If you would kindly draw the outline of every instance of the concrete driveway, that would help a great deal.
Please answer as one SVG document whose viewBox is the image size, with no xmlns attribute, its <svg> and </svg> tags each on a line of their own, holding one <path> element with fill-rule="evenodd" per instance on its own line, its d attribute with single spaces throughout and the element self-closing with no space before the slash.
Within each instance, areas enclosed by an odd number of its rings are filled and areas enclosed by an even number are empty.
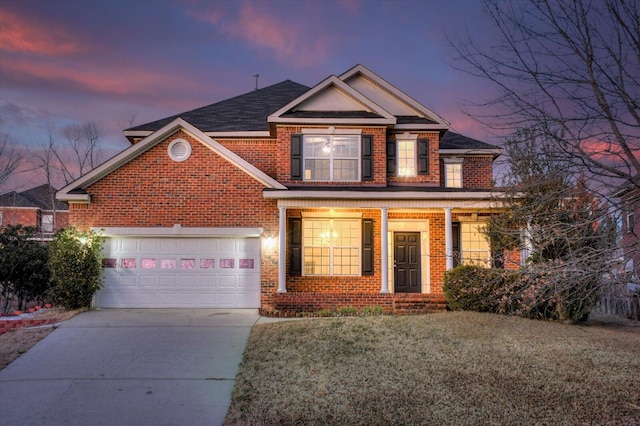
<svg viewBox="0 0 640 426">
<path fill-rule="evenodd" d="M 22 356 L 0 372 L 0 423 L 30 425 L 97 425 L 215 425 L 222 424 L 228 408 L 235 379 L 251 327 L 261 319 L 256 310 L 170 309 L 110 309 L 83 313 L 66 322 Z"/>
</svg>

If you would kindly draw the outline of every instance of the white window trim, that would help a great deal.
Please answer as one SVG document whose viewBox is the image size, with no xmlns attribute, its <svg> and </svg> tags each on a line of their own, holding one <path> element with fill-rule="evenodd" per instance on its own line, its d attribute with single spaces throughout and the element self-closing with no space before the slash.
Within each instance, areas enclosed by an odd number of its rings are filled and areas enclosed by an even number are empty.
<svg viewBox="0 0 640 426">
<path fill-rule="evenodd" d="M 303 219 L 302 224 L 302 245 L 301 250 L 302 276 L 319 277 L 325 277 L 329 276 L 336 277 L 347 277 L 362 276 L 362 221 L 355 219 L 344 219 L 342 218 L 334 219 L 343 222 L 352 222 L 358 226 L 359 243 L 357 247 L 358 253 L 357 257 L 358 261 L 358 270 L 357 274 L 345 274 L 335 275 L 333 269 L 333 246 L 330 246 L 329 259 L 329 274 L 305 274 L 305 249 L 306 247 L 304 243 L 304 222 L 307 220 L 332 220 L 332 218 L 326 217 L 317 217 L 313 218 Z"/>
<path fill-rule="evenodd" d="M 342 182 L 346 183 L 357 182 L 362 182 L 362 140 L 359 133 L 355 134 L 354 133 L 350 134 L 344 133 L 340 129 L 340 133 L 325 133 L 323 134 L 318 132 L 305 134 L 303 138 L 302 155 L 303 165 L 302 163 L 303 177 L 303 181 L 308 182 Z M 347 159 L 356 160 L 357 165 L 357 178 L 352 180 L 339 180 L 333 179 L 333 163 L 334 159 L 333 156 L 328 157 L 329 163 L 329 179 L 306 179 L 305 173 L 306 169 L 307 156 L 305 152 L 306 136 L 315 136 L 313 135 L 324 136 L 329 136 L 331 145 L 333 145 L 333 136 L 358 136 L 357 147 L 357 153 L 356 157 L 340 157 L 337 159 Z M 317 157 L 311 157 L 311 159 L 315 159 Z"/>
<path fill-rule="evenodd" d="M 413 140 L 409 138 L 396 139 L 396 145 L 397 177 L 417 177 L 417 139 Z M 402 174 L 401 172 L 402 168 L 400 163 L 401 159 L 400 152 L 400 142 L 413 142 L 413 173 L 409 174 Z"/>
<path fill-rule="evenodd" d="M 465 247 L 463 235 L 463 224 L 475 224 L 481 227 L 486 227 L 489 223 L 486 221 L 479 221 L 465 220 L 460 222 L 460 264 L 466 265 L 467 264 L 475 264 L 473 263 L 465 263 L 465 258 L 468 262 L 469 259 L 465 257 L 465 253 L 483 253 L 478 250 L 471 250 Z M 486 259 L 483 263 L 483 266 L 490 268 L 491 266 L 491 245 L 490 241 L 486 241 L 487 243 L 487 250 L 482 252 L 486 252 Z M 478 229 L 479 233 L 482 230 Z"/>
<path fill-rule="evenodd" d="M 443 158 L 445 164 L 444 171 L 444 181 L 445 187 L 450 188 L 462 188 L 464 180 L 463 171 L 463 158 Z M 447 168 L 449 164 L 460 164 L 460 180 L 459 182 L 460 186 L 450 186 L 448 177 Z"/>
</svg>

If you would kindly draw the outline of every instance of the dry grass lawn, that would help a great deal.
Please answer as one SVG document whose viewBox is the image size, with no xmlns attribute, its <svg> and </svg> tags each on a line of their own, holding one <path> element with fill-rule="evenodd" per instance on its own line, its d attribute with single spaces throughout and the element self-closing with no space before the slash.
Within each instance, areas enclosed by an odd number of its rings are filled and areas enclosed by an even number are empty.
<svg viewBox="0 0 640 426">
<path fill-rule="evenodd" d="M 586 326 L 576 326 L 488 314 L 453 312 L 425 316 L 310 319 L 257 326 L 252 329 L 225 424 L 362 424 L 614 424 L 629 425 L 640 424 L 640 327 L 593 323 Z"/>
</svg>

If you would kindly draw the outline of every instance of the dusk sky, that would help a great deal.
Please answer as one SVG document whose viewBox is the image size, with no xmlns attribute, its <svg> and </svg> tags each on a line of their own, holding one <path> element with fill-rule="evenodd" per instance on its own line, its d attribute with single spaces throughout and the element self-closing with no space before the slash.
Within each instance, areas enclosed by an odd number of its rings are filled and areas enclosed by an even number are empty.
<svg viewBox="0 0 640 426">
<path fill-rule="evenodd" d="M 55 138 L 64 125 L 92 121 L 103 125 L 105 148 L 109 157 L 130 145 L 121 132 L 129 125 L 128 117 L 135 117 L 135 124 L 141 124 L 249 92 L 255 85 L 254 74 L 260 75 L 258 84 L 261 88 L 289 79 L 312 87 L 332 74 L 339 75 L 357 64 L 362 64 L 452 123 L 452 130 L 492 143 L 488 131 L 463 114 L 465 102 L 487 98 L 487 83 L 453 69 L 455 54 L 445 37 L 469 32 L 490 42 L 491 27 L 479 1 L 467 0 L 334 0 L 281 1 L 153 0 L 1 0 L 0 5 L 0 133 L 7 135 L 22 147 L 35 147 L 47 141 L 50 128 Z M 21 190 L 43 183 L 35 175 L 24 173 L 9 180 L 0 191 Z"/>
</svg>

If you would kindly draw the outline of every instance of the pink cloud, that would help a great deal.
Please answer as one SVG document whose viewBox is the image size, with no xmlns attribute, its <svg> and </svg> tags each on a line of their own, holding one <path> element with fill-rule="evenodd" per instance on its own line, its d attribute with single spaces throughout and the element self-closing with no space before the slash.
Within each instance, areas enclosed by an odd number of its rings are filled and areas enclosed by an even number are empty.
<svg viewBox="0 0 640 426">
<path fill-rule="evenodd" d="M 0 50 L 15 52 L 24 52 L 48 55 L 68 54 L 77 52 L 82 50 L 80 45 L 64 28 L 51 25 L 41 25 L 37 22 L 28 21 L 28 18 L 14 14 L 5 10 L 0 10 L 0 43 Z"/>
<path fill-rule="evenodd" d="M 307 25 L 303 27 L 285 19 L 275 17 L 264 10 L 257 10 L 253 4 L 248 3 L 243 5 L 237 21 L 223 27 L 223 31 L 232 36 L 242 39 L 259 48 L 273 53 L 280 62 L 292 65 L 297 68 L 306 68 L 323 62 L 328 54 L 328 43 L 324 36 L 317 36 L 312 42 L 306 38 L 311 27 Z"/>
</svg>

